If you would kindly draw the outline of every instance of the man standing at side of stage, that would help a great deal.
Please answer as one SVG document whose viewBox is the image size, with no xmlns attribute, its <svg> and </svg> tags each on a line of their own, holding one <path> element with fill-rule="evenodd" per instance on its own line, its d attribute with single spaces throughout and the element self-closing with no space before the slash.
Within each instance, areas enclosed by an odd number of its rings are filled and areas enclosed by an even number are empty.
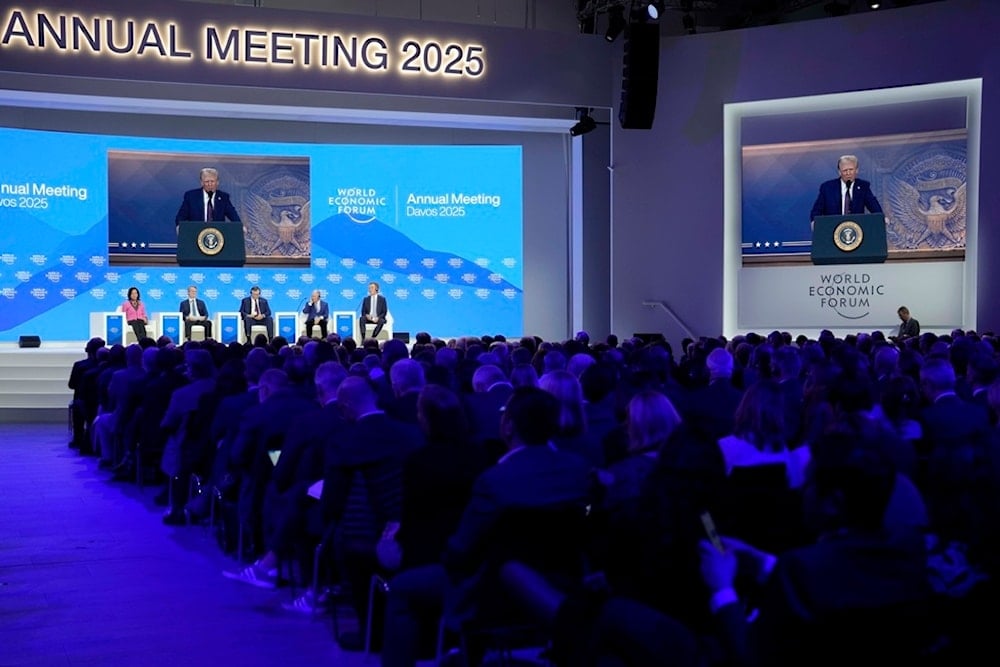
<svg viewBox="0 0 1000 667">
<path fill-rule="evenodd" d="M 894 339 L 898 342 L 910 338 L 919 336 L 920 332 L 920 327 L 919 323 L 915 318 L 911 317 L 909 310 L 906 306 L 900 306 L 897 313 L 901 321 L 897 335 Z"/>
</svg>

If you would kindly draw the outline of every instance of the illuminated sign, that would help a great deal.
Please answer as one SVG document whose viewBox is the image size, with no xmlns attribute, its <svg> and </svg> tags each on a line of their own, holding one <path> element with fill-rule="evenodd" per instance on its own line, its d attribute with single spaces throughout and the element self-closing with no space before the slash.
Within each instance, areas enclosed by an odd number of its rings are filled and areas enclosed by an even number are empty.
<svg viewBox="0 0 1000 667">
<path fill-rule="evenodd" d="M 487 70 L 485 45 L 466 41 L 411 37 L 395 40 L 377 33 L 318 32 L 304 29 L 206 24 L 197 30 L 186 32 L 186 24 L 169 20 L 140 20 L 115 16 L 66 12 L 27 11 L 12 9 L 3 18 L 0 49 L 91 57 L 132 58 L 144 62 L 159 61 L 178 65 L 195 62 L 209 65 L 330 70 L 376 74 L 389 72 L 404 75 L 474 80 L 483 78 Z"/>
</svg>

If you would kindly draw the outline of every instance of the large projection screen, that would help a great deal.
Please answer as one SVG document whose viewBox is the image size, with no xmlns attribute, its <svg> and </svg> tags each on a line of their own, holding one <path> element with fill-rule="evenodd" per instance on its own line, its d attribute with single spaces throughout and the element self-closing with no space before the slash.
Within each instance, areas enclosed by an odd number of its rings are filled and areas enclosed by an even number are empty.
<svg viewBox="0 0 1000 667">
<path fill-rule="evenodd" d="M 724 116 L 725 165 L 724 328 L 728 334 L 763 328 L 811 332 L 828 329 L 843 333 L 896 328 L 896 308 L 906 304 L 925 329 L 947 331 L 957 327 L 975 328 L 976 252 L 981 80 L 972 80 L 910 87 L 725 105 Z M 859 178 L 869 181 L 885 213 L 889 258 L 882 264 L 813 265 L 809 257 L 811 245 L 810 211 L 821 182 L 837 178 L 836 164 L 840 155 L 856 155 L 860 162 Z"/>
<path fill-rule="evenodd" d="M 195 284 L 213 312 L 233 311 L 252 285 L 259 284 L 275 311 L 296 311 L 312 289 L 321 289 L 334 310 L 356 310 L 369 281 L 378 281 L 390 302 L 396 329 L 445 336 L 485 333 L 563 335 L 569 313 L 552 314 L 552 297 L 568 302 L 568 141 L 564 132 L 501 130 L 295 121 L 0 107 L 0 133 L 9 149 L 1 158 L 3 175 L 3 252 L 0 256 L 0 293 L 7 302 L 0 328 L 5 341 L 26 333 L 57 340 L 82 340 L 88 336 L 89 313 L 115 309 L 130 286 L 139 286 L 151 312 L 175 311 L 189 284 Z M 198 187 L 198 165 L 220 168 L 220 189 L 230 194 L 247 228 L 247 267 L 232 269 L 177 267 L 171 245 L 176 212 L 184 191 Z M 525 288 L 527 284 L 546 284 L 546 298 L 537 307 Z"/>
</svg>

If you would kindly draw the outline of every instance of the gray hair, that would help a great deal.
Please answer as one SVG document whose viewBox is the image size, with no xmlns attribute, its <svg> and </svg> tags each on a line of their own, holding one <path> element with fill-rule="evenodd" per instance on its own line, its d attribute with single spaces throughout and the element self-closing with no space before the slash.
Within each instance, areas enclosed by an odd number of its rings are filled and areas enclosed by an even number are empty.
<svg viewBox="0 0 1000 667">
<path fill-rule="evenodd" d="M 200 180 L 204 180 L 206 175 L 213 176 L 218 181 L 218 171 L 214 168 L 207 167 L 201 169 L 199 174 Z"/>
<path fill-rule="evenodd" d="M 838 160 L 837 164 L 838 170 L 839 170 L 843 162 L 848 162 L 853 163 L 856 170 L 859 165 L 859 161 L 856 155 L 842 155 Z"/>
</svg>

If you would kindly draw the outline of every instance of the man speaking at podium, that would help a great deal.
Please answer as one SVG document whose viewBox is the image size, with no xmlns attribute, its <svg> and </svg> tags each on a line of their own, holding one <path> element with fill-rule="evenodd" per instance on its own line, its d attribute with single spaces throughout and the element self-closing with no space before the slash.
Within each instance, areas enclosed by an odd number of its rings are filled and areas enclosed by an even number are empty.
<svg viewBox="0 0 1000 667">
<path fill-rule="evenodd" d="M 232 203 L 229 194 L 217 189 L 219 183 L 217 170 L 213 168 L 203 168 L 200 172 L 201 188 L 196 189 L 185 192 L 183 201 L 178 211 L 175 221 L 178 225 L 184 221 L 209 222 L 214 221 L 221 222 L 227 220 L 234 222 L 241 222 L 241 218 Z"/>
<path fill-rule="evenodd" d="M 866 208 L 869 213 L 884 213 L 872 190 L 868 181 L 856 178 L 858 171 L 858 158 L 853 155 L 844 155 L 839 158 L 837 166 L 840 178 L 827 181 L 821 184 L 818 196 L 812 208 L 810 220 L 814 222 L 817 216 L 830 215 L 864 215 Z"/>
</svg>

